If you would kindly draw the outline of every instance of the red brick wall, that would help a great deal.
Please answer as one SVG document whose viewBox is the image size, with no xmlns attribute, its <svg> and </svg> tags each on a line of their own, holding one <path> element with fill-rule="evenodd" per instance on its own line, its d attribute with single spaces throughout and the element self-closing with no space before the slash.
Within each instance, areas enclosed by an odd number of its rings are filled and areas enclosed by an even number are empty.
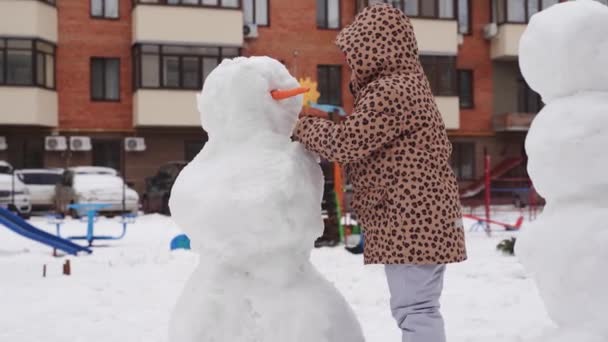
<svg viewBox="0 0 608 342">
<path fill-rule="evenodd" d="M 465 35 L 463 43 L 459 48 L 457 63 L 457 68 L 468 69 L 472 69 L 474 74 L 474 109 L 461 109 L 460 122 L 461 122 L 459 130 L 452 132 L 457 135 L 468 135 L 493 134 L 492 122 L 493 104 L 492 62 L 490 55 L 490 42 L 483 37 L 483 29 L 486 24 L 490 22 L 490 1 L 473 0 L 471 14 L 472 22 L 471 35 Z"/>
<path fill-rule="evenodd" d="M 249 56 L 260 55 L 266 55 L 283 61 L 296 78 L 309 77 L 316 81 L 317 73 L 317 65 L 327 64 L 336 65 L 340 64 L 344 65 L 342 71 L 342 81 L 343 105 L 348 112 L 352 109 L 352 97 L 348 89 L 348 84 L 350 77 L 350 72 L 339 49 L 333 43 L 339 30 L 327 30 L 317 29 L 316 20 L 316 1 L 308 0 L 304 1 L 270 1 L 270 27 L 259 27 L 259 38 L 245 41 L 244 54 Z M 343 27 L 352 22 L 355 12 L 355 1 L 341 1 L 341 22 Z M 299 56 L 293 55 L 296 50 Z"/>
<path fill-rule="evenodd" d="M 93 19 L 90 15 L 90 0 L 85 0 L 57 1 L 59 21 L 58 28 L 59 32 L 57 56 L 57 88 L 59 96 L 59 129 L 92 129 L 127 130 L 132 128 L 132 105 L 131 38 L 131 1 L 120 1 L 120 20 Z M 90 97 L 90 60 L 92 56 L 99 57 L 119 57 L 121 70 L 120 85 L 121 89 L 120 102 L 91 102 Z"/>
</svg>

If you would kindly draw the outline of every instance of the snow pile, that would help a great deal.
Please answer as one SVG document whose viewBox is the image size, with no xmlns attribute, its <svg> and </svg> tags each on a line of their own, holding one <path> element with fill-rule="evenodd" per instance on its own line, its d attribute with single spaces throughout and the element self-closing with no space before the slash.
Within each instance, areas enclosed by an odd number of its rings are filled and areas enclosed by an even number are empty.
<svg viewBox="0 0 608 342">
<path fill-rule="evenodd" d="M 178 302 L 171 322 L 170 342 L 247 342 L 310 342 L 363 341 L 361 329 L 350 307 L 334 287 L 318 273 L 309 260 L 314 239 L 322 233 L 321 204 L 323 180 L 321 171 L 315 157 L 306 152 L 301 145 L 291 142 L 290 137 L 302 104 L 302 96 L 276 102 L 270 95 L 270 90 L 296 88 L 299 84 L 278 61 L 263 57 L 227 59 L 208 76 L 199 99 L 202 123 L 210 138 L 204 149 L 180 174 L 172 190 L 170 205 L 174 220 L 189 235 L 194 250 L 201 253 L 200 263 L 187 284 Z"/>
<path fill-rule="evenodd" d="M 590 0 L 580 0 L 556 5 L 534 16 L 520 42 L 520 63 L 523 75 L 531 86 L 540 93 L 547 104 L 534 121 L 527 138 L 526 147 L 529 158 L 528 169 L 538 191 L 547 201 L 547 205 L 539 220 L 528 226 L 525 234 L 517 243 L 517 252 L 527 269 L 533 274 L 550 315 L 561 329 L 555 336 L 545 337 L 544 341 L 566 341 L 591 342 L 608 340 L 608 297 L 605 292 L 608 287 L 608 273 L 604 271 L 608 256 L 608 156 L 605 152 L 608 141 L 608 68 L 603 67 L 608 57 L 608 8 Z"/>
</svg>

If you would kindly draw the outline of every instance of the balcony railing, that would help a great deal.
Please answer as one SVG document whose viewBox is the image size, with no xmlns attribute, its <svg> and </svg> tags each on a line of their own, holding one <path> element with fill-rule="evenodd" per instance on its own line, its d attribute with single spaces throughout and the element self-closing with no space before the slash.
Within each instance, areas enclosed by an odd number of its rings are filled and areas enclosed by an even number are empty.
<svg viewBox="0 0 608 342">
<path fill-rule="evenodd" d="M 197 7 L 219 8 L 224 9 L 238 9 L 242 8 L 242 0 L 132 0 L 134 7 L 140 4 L 153 5 L 174 6 Z"/>
<path fill-rule="evenodd" d="M 0 0 L 0 36 L 17 37 L 40 38 L 52 42 L 57 42 L 58 22 L 57 8 L 55 6 L 55 0 Z"/>
<path fill-rule="evenodd" d="M 236 7 L 228 9 L 221 4 L 227 4 L 226 0 L 222 2 L 216 1 L 212 7 L 212 1 L 199 2 L 200 6 L 193 3 L 187 6 L 183 3 L 178 3 L 174 5 L 168 0 L 166 5 L 160 5 L 148 0 L 138 0 L 139 5 L 134 7 L 132 14 L 133 43 L 160 43 L 173 44 L 240 47 L 243 42 L 243 12 Z M 240 6 L 240 2 L 231 2 L 236 6 Z"/>
</svg>

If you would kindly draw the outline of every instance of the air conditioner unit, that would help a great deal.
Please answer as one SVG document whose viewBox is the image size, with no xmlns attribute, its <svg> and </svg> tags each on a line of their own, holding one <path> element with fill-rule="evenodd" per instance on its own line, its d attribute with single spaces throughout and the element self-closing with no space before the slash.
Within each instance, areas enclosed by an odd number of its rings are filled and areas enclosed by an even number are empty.
<svg viewBox="0 0 608 342">
<path fill-rule="evenodd" d="M 490 23 L 486 25 L 485 24 L 483 31 L 484 38 L 489 40 L 490 39 L 494 38 L 498 33 L 498 27 L 496 23 Z"/>
<path fill-rule="evenodd" d="M 257 38 L 258 36 L 258 26 L 255 24 L 244 24 L 243 29 L 243 33 L 245 38 Z"/>
<path fill-rule="evenodd" d="M 3 136 L 0 136 L 0 151 L 7 150 L 8 146 L 6 140 L 7 139 Z"/>
<path fill-rule="evenodd" d="M 145 139 L 140 137 L 126 137 L 124 143 L 125 151 L 133 152 L 135 151 L 139 152 L 144 151 L 146 150 Z"/>
<path fill-rule="evenodd" d="M 63 151 L 67 150 L 67 141 L 66 137 L 62 136 L 47 136 L 45 139 L 45 150 L 48 151 Z"/>
<path fill-rule="evenodd" d="M 70 138 L 70 150 L 73 151 L 90 151 L 92 148 L 91 141 L 90 137 L 82 136 L 73 136 L 71 137 Z"/>
</svg>

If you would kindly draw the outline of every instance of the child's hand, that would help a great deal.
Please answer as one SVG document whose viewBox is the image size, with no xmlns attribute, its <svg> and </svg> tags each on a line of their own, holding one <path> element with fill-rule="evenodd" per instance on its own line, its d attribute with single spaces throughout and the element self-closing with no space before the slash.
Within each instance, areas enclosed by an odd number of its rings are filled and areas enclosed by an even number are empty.
<svg viewBox="0 0 608 342">
<path fill-rule="evenodd" d="M 309 117 L 315 117 L 323 119 L 329 120 L 329 114 L 325 112 L 314 108 L 308 107 L 304 107 L 299 115 L 300 118 Z"/>
</svg>

